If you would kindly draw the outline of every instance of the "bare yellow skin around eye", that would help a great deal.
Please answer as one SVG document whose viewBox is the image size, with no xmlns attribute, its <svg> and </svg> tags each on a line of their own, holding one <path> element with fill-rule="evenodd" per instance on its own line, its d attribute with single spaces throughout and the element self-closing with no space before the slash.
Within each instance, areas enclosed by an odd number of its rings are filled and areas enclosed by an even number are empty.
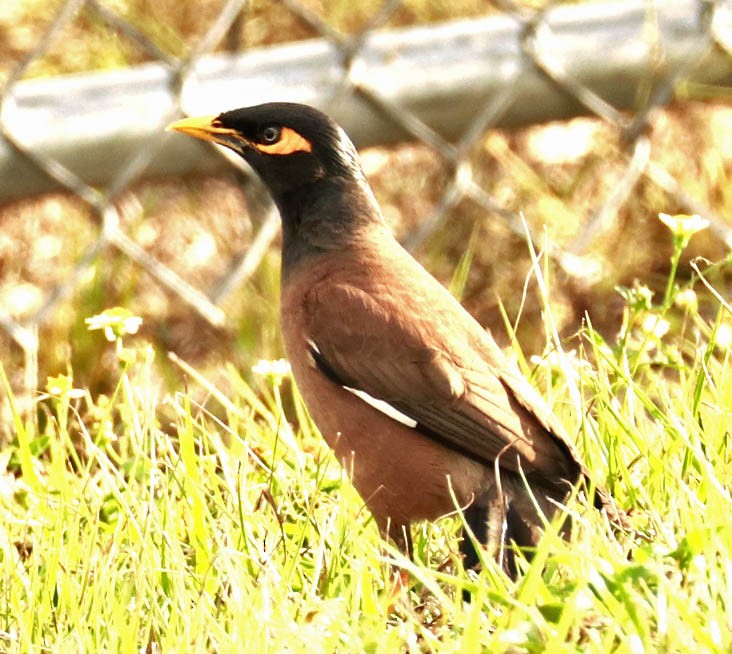
<svg viewBox="0 0 732 654">
<path fill-rule="evenodd" d="M 264 144 L 258 143 L 252 145 L 260 152 L 273 155 L 288 155 L 297 152 L 312 152 L 312 144 L 293 129 L 284 126 L 281 131 L 280 139 L 276 143 L 268 144 Z"/>
</svg>

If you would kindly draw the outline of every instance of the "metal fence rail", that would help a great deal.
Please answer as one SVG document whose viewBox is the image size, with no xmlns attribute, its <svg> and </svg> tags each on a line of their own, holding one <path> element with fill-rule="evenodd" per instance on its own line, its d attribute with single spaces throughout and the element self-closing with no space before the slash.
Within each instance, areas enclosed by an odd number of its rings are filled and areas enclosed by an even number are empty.
<svg viewBox="0 0 732 654">
<path fill-rule="evenodd" d="M 538 11 L 505 1 L 493 3 L 503 12 L 476 19 L 388 30 L 383 28 L 403 2 L 387 0 L 357 34 L 346 36 L 296 0 L 277 3 L 320 36 L 312 40 L 222 54 L 212 54 L 237 24 L 247 20 L 247 0 L 223 1 L 218 17 L 182 59 L 172 56 L 102 0 L 66 0 L 40 40 L 8 76 L 0 92 L 0 202 L 61 188 L 86 202 L 97 219 L 98 235 L 69 274 L 48 290 L 40 309 L 19 319 L 0 305 L 0 327 L 25 354 L 25 388 L 37 387 L 38 332 L 101 254 L 111 248 L 125 255 L 214 326 L 227 321 L 219 303 L 255 270 L 277 232 L 277 216 L 270 206 L 248 253 L 227 267 L 228 273 L 209 289 L 196 288 L 139 245 L 121 226 L 120 212 L 137 210 L 124 199 L 132 184 L 144 176 L 208 173 L 233 164 L 226 156 L 192 141 L 164 135 L 163 126 L 180 113 L 211 113 L 238 105 L 278 99 L 305 102 L 325 108 L 341 122 L 359 147 L 412 138 L 429 146 L 440 158 L 449 179 L 438 203 L 406 240 L 414 248 L 435 231 L 452 209 L 467 198 L 519 230 L 517 217 L 478 183 L 471 152 L 487 130 L 582 115 L 596 116 L 619 129 L 626 145 L 625 168 L 611 192 L 600 198 L 569 244 L 550 247 L 551 253 L 570 275 L 578 274 L 578 263 L 613 220 L 641 179 L 651 180 L 689 212 L 705 214 L 719 238 L 732 248 L 731 224 L 685 191 L 653 157 L 646 131 L 657 107 L 670 103 L 680 83 L 728 85 L 732 78 L 732 6 L 728 0 L 638 0 L 558 6 Z M 23 79 L 32 64 L 41 58 L 84 11 L 143 51 L 150 63 L 117 72 L 84 74 L 37 81 Z"/>
<path fill-rule="evenodd" d="M 326 108 L 348 131 L 358 148 L 413 137 L 430 139 L 447 155 L 454 149 L 408 120 L 410 115 L 443 139 L 462 139 L 466 128 L 487 106 L 495 107 L 490 126 L 513 127 L 594 112 L 623 126 L 638 130 L 652 107 L 669 101 L 676 79 L 713 84 L 732 74 L 731 58 L 715 44 L 709 25 L 716 15 L 702 16 L 698 0 L 684 0 L 665 4 L 657 16 L 658 37 L 664 48 L 664 65 L 654 75 L 646 107 L 637 107 L 637 85 L 647 80 L 654 54 L 644 31 L 647 8 L 645 0 L 617 4 L 571 5 L 546 12 L 537 26 L 504 15 L 372 33 L 346 62 L 342 47 L 325 38 L 251 50 L 241 54 L 202 56 L 191 63 L 184 75 L 180 99 L 175 90 L 182 71 L 165 61 L 124 70 L 18 83 L 5 89 L 1 126 L 11 142 L 0 142 L 0 201 L 56 188 L 60 182 L 44 174 L 23 152 L 60 163 L 88 184 L 113 185 L 131 158 L 155 142 L 159 154 L 146 166 L 145 175 L 220 170 L 223 160 L 193 142 L 164 138 L 162 127 L 182 108 L 187 114 L 209 114 L 243 101 L 251 104 L 285 98 Z M 624 109 L 637 110 L 627 121 L 617 112 Z M 399 119 L 394 120 L 379 106 L 383 102 Z M 586 56 L 599 51 L 605 56 Z"/>
</svg>

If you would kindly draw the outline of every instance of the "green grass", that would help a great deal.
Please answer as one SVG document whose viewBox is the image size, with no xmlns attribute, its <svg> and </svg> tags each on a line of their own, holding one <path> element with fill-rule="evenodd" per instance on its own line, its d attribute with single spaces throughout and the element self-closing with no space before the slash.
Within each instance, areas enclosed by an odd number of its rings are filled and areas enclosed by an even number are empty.
<svg viewBox="0 0 732 654">
<path fill-rule="evenodd" d="M 574 497 L 568 504 L 576 525 L 569 543 L 557 536 L 558 525 L 550 524 L 533 561 L 513 583 L 489 560 L 478 578 L 465 575 L 457 561 L 457 518 L 414 528 L 417 561 L 413 564 L 380 540 L 370 515 L 317 434 L 286 374 L 263 367 L 253 376 L 228 368 L 219 389 L 180 359 L 169 362 L 180 373 L 180 393 L 163 395 L 155 381 L 156 355 L 123 312 L 107 315 L 110 354 L 118 360 L 118 381 L 107 397 L 74 387 L 71 373 L 52 378 L 38 401 L 39 420 L 14 413 L 15 441 L 0 452 L 0 649 L 9 652 L 301 652 L 724 652 L 732 649 L 732 527 L 730 523 L 732 479 L 732 312 L 708 280 L 729 261 L 702 269 L 681 289 L 671 277 L 666 295 L 655 300 L 642 285 L 622 290 L 626 309 L 618 338 L 608 343 L 588 325 L 581 332 L 575 353 L 564 351 L 545 304 L 546 354 L 521 363 L 536 386 L 550 399 L 595 475 L 630 513 L 633 530 L 617 534 L 598 513 Z M 545 302 L 551 293 L 552 270 L 533 249 L 533 280 Z M 393 564 L 409 573 L 409 590 L 394 593 Z M 693 290 L 716 309 L 701 316 Z M 1 392 L 13 399 L 4 373 L 0 378 Z M 472 589 L 473 603 L 462 603 L 461 589 Z M 675 235 L 676 256 L 687 242 Z M 454 280 L 458 289 L 466 271 L 461 269 Z"/>
</svg>

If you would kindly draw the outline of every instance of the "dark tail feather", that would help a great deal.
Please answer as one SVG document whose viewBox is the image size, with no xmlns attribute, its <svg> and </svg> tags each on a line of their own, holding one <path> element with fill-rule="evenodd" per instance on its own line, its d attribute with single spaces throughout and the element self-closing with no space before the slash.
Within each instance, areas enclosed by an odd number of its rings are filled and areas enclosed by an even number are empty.
<svg viewBox="0 0 732 654">
<path fill-rule="evenodd" d="M 479 502 L 474 502 L 462 512 L 467 525 L 473 533 L 479 543 L 486 543 L 488 535 L 487 520 L 487 507 Z M 475 545 L 468 533 L 463 533 L 460 549 L 463 559 L 463 564 L 466 569 L 474 569 L 478 566 L 480 559 Z"/>
<path fill-rule="evenodd" d="M 549 488 L 535 484 L 530 496 L 525 488 L 525 484 L 522 480 L 514 486 L 513 498 L 506 509 L 503 517 L 504 523 L 504 543 L 502 564 L 506 572 L 514 580 L 518 573 L 515 557 L 514 547 L 519 547 L 529 561 L 540 536 L 542 520 L 537 513 L 535 503 L 538 503 L 545 517 L 550 519 L 556 508 L 555 502 L 564 503 L 568 494 L 566 486 Z M 487 501 L 475 501 L 462 512 L 466 523 L 479 543 L 487 543 L 489 534 L 489 509 Z M 605 514 L 612 525 L 625 531 L 630 528 L 627 514 L 618 507 L 613 497 L 602 488 L 594 488 L 593 506 Z M 481 561 L 473 541 L 466 532 L 461 542 L 460 548 L 465 569 L 475 569 Z M 559 533 L 567 539 L 571 530 L 571 523 L 568 515 Z M 464 601 L 470 601 L 470 592 L 463 590 Z"/>
</svg>

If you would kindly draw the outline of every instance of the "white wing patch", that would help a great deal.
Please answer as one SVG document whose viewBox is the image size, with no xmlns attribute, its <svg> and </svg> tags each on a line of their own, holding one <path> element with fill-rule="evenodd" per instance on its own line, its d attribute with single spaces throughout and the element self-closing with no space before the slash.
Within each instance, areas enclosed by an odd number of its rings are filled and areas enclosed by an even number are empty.
<svg viewBox="0 0 732 654">
<path fill-rule="evenodd" d="M 343 388 L 382 413 L 387 416 L 410 428 L 416 428 L 417 421 L 404 414 L 391 405 L 387 402 L 373 397 L 364 391 L 345 386 Z"/>
<path fill-rule="evenodd" d="M 340 384 L 343 388 L 388 417 L 410 428 L 415 428 L 418 422 L 401 412 L 386 401 L 375 398 L 364 391 Z M 306 341 L 311 353 L 312 365 L 317 366 L 314 355 L 321 355 L 320 350 L 315 342 L 311 338 Z"/>
<path fill-rule="evenodd" d="M 320 355 L 321 353 L 315 342 L 311 339 L 307 338 L 306 341 L 308 347 L 309 353 L 309 363 L 312 368 L 317 368 L 317 364 L 315 355 Z"/>
</svg>

